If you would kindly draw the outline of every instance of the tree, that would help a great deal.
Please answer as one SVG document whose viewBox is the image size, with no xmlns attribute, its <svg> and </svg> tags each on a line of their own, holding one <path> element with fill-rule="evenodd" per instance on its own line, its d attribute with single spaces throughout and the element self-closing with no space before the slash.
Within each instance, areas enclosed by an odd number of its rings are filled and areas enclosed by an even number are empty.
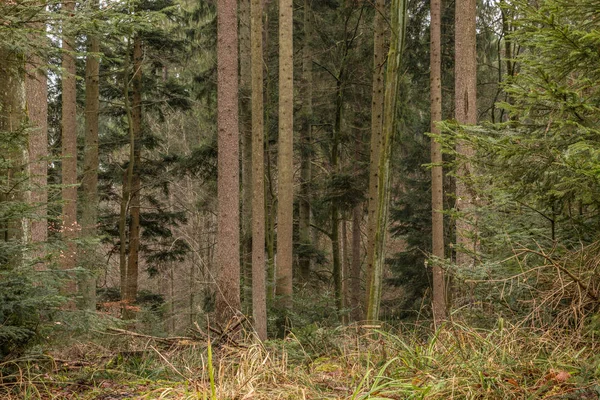
<svg viewBox="0 0 600 400">
<path fill-rule="evenodd" d="M 462 124 L 477 124 L 477 66 L 476 43 L 476 0 L 456 0 L 455 23 L 455 119 Z M 472 173 L 471 166 L 465 162 L 457 172 L 456 189 L 456 211 L 461 214 L 456 221 L 456 242 L 457 246 L 456 261 L 457 265 L 465 267 L 473 264 L 477 248 L 476 225 L 472 220 L 475 200 L 468 186 L 468 181 Z M 468 158 L 474 153 L 468 145 L 458 142 L 457 147 L 457 154 Z"/>
<path fill-rule="evenodd" d="M 218 207 L 217 264 L 219 269 L 217 279 L 216 316 L 217 322 L 224 325 L 230 321 L 240 309 L 240 256 L 239 218 L 239 150 L 238 105 L 238 61 L 236 0 L 219 0 L 217 4 L 217 102 L 218 146 Z"/>
<path fill-rule="evenodd" d="M 36 217 L 31 220 L 29 229 L 30 240 L 35 243 L 41 243 L 46 241 L 48 236 L 47 204 L 48 200 L 47 184 L 48 128 L 48 104 L 47 99 L 48 87 L 46 73 L 46 63 L 39 54 L 31 53 L 27 61 L 25 87 L 26 110 L 30 126 L 28 137 L 29 179 L 30 188 L 28 201 L 38 209 Z M 32 38 L 33 43 L 38 42 L 42 46 L 45 41 L 45 33 L 36 31 Z"/>
<path fill-rule="evenodd" d="M 367 221 L 367 240 L 366 271 L 366 292 L 365 307 L 373 303 L 373 296 L 378 294 L 372 294 L 373 286 L 375 270 L 375 255 L 377 220 L 377 210 L 379 186 L 379 164 L 382 141 L 383 107 L 384 95 L 384 73 L 385 51 L 384 47 L 385 33 L 384 18 L 385 0 L 376 0 L 375 5 L 373 59 L 373 73 L 371 107 L 371 128 L 370 151 L 369 178 Z M 369 312 L 367 308 L 365 316 L 369 320 Z"/>
<path fill-rule="evenodd" d="M 446 314 L 446 298 L 444 273 L 439 261 L 444 259 L 444 240 L 443 201 L 443 178 L 441 145 L 432 137 L 431 142 L 431 174 L 432 182 L 431 186 L 432 198 L 432 254 L 436 259 L 433 268 L 433 312 L 435 321 L 438 322 L 444 319 Z M 438 135 L 440 131 L 436 124 L 442 120 L 441 58 L 441 0 L 431 0 L 430 49 L 430 72 L 431 132 Z"/>
<path fill-rule="evenodd" d="M 252 311 L 254 326 L 258 336 L 262 340 L 266 340 L 267 336 L 266 283 L 265 258 L 265 193 L 264 170 L 264 127 L 263 84 L 262 13 L 262 0 L 251 0 L 251 60 L 252 106 L 252 236 Z"/>
<path fill-rule="evenodd" d="M 406 0 L 393 0 L 391 6 L 391 23 L 392 33 L 386 71 L 386 83 L 383 112 L 382 136 L 380 145 L 378 170 L 376 174 L 378 179 L 376 199 L 377 203 L 373 222 L 375 234 L 373 249 L 372 269 L 368 283 L 367 320 L 371 321 L 379 319 L 379 309 L 380 305 L 384 258 L 384 247 L 387 230 L 387 220 L 389 197 L 389 175 L 392 144 L 397 126 L 396 120 L 397 116 L 397 98 L 399 82 L 399 72 L 405 37 L 406 13 Z"/>
<path fill-rule="evenodd" d="M 252 139 L 251 69 L 251 0 L 239 0 L 239 60 L 240 66 L 239 70 L 240 80 L 239 96 L 240 116 L 240 127 L 242 159 L 241 165 L 242 181 L 241 186 L 242 190 L 241 243 L 242 241 L 241 256 L 243 279 L 243 296 L 244 312 L 248 313 L 252 308 L 252 221 L 252 195 L 253 191 L 252 184 L 252 158 L 253 154 Z"/>
<path fill-rule="evenodd" d="M 81 184 L 82 189 L 81 204 L 81 215 L 82 237 L 89 240 L 97 237 L 98 212 L 99 199 L 98 194 L 99 140 L 98 136 L 99 126 L 99 61 L 98 54 L 100 50 L 100 43 L 96 34 L 91 34 L 88 39 L 88 54 L 86 55 L 85 86 L 85 127 L 83 173 Z M 95 271 L 96 253 L 94 249 L 86 248 L 83 254 L 85 258 L 87 273 L 80 281 L 83 308 L 89 310 L 96 310 L 96 284 Z"/>
<path fill-rule="evenodd" d="M 133 38 L 133 72 L 132 85 L 131 128 L 130 156 L 128 174 L 129 202 L 128 206 L 130 215 L 127 267 L 125 277 L 125 287 L 123 299 L 126 304 L 133 305 L 137 297 L 138 287 L 140 236 L 141 178 L 141 156 L 143 135 L 142 120 L 142 66 L 143 54 L 142 39 L 139 33 Z M 126 308 L 125 319 L 133 318 L 132 308 Z"/>
<path fill-rule="evenodd" d="M 76 69 L 74 53 L 75 49 L 75 38 L 72 33 L 69 20 L 75 11 L 75 1 L 63 2 L 66 19 L 63 23 L 62 60 L 62 116 L 61 139 L 62 143 L 61 164 L 62 188 L 62 236 L 66 243 L 66 250 L 62 253 L 61 265 L 64 270 L 71 271 L 76 267 L 76 261 L 77 253 L 75 241 L 78 235 L 77 206 L 77 132 L 76 109 L 77 105 L 76 96 Z M 65 288 L 67 293 L 73 294 L 75 290 L 75 281 L 70 281 Z"/>
<path fill-rule="evenodd" d="M 292 0 L 279 0 L 279 128 L 278 151 L 278 179 L 277 236 L 277 271 L 276 294 L 282 296 L 281 303 L 282 308 L 291 309 L 292 294 L 293 210 L 293 4 Z"/>
<path fill-rule="evenodd" d="M 313 84 L 312 71 L 312 63 L 311 40 L 312 32 L 311 11 L 311 0 L 304 0 L 304 11 L 303 22 L 304 38 L 302 46 L 302 71 L 301 96 L 302 102 L 300 136 L 300 189 L 298 197 L 298 210 L 299 248 L 299 272 L 304 282 L 308 281 L 310 271 L 311 259 L 309 255 L 311 247 L 310 228 L 311 209 L 310 198 L 311 165 L 312 151 L 312 138 L 311 138 L 313 110 L 312 103 L 312 88 Z"/>
</svg>

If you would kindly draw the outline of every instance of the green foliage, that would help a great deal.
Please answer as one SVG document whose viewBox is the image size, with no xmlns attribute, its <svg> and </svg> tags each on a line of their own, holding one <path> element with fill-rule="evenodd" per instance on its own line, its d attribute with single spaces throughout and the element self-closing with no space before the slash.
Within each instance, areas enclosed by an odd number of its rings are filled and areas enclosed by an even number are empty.
<svg viewBox="0 0 600 400">
<path fill-rule="evenodd" d="M 519 0 L 512 2 L 508 10 L 519 17 L 514 22 L 516 28 L 509 39 L 523 50 L 516 57 L 519 73 L 507 78 L 504 85 L 509 100 L 501 105 L 510 116 L 505 122 L 474 127 L 459 126 L 452 122 L 444 124 L 446 133 L 437 138 L 445 143 L 445 151 L 455 159 L 454 168 L 468 161 L 475 167 L 476 173 L 464 180 L 472 192 L 477 209 L 474 215 L 464 215 L 456 217 L 472 219 L 475 215 L 478 222 L 481 264 L 475 269 L 456 275 L 475 298 L 482 301 L 495 312 L 514 318 L 520 318 L 538 326 L 557 326 L 581 329 L 586 318 L 599 310 L 594 290 L 600 277 L 593 261 L 598 258 L 600 178 L 599 116 L 600 78 L 598 44 L 600 40 L 598 19 L 592 16 L 596 6 L 594 2 L 584 1 L 576 5 L 564 0 L 546 0 L 533 4 Z M 466 161 L 453 151 L 458 141 L 471 145 L 475 150 L 475 156 Z M 474 301 L 463 298 L 472 308 Z"/>
</svg>

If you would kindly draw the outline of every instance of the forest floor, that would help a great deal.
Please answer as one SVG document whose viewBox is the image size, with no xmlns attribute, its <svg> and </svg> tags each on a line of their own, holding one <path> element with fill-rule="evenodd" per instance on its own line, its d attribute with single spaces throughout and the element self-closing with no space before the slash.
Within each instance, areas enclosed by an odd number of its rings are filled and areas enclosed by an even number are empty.
<svg viewBox="0 0 600 400">
<path fill-rule="evenodd" d="M 289 335 L 286 339 L 259 343 L 248 340 L 210 345 L 210 359 L 207 344 L 178 338 L 170 341 L 116 334 L 76 341 L 67 347 L 55 349 L 52 353 L 0 365 L 5 373 L 0 378 L 0 399 L 97 399 L 106 400 L 131 399 L 367 399 L 600 399 L 600 343 L 593 337 L 547 331 L 535 331 L 512 327 L 479 330 L 452 323 L 434 333 L 415 327 L 382 330 L 351 327 L 332 329 L 306 327 L 299 336 Z"/>
</svg>

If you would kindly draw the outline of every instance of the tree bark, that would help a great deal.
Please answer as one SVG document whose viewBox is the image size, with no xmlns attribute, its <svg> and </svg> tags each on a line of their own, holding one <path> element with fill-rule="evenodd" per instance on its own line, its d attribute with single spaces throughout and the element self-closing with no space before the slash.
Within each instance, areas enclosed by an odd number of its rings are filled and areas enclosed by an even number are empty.
<svg viewBox="0 0 600 400">
<path fill-rule="evenodd" d="M 338 202 L 335 198 L 331 203 L 330 208 L 331 234 L 332 257 L 334 288 L 334 293 L 336 301 L 336 307 L 341 320 L 342 318 L 342 311 L 345 307 L 345 301 L 343 287 L 343 281 L 344 281 L 342 260 L 340 254 L 340 240 L 339 235 L 340 215 Z M 331 161 L 331 173 L 335 175 L 339 172 L 339 154 L 340 138 L 342 126 L 343 111 L 344 101 L 343 97 L 345 74 L 345 56 L 344 63 L 341 68 L 337 78 L 336 89 L 336 110 L 333 131 Z"/>
<path fill-rule="evenodd" d="M 143 133 L 142 126 L 142 76 L 143 46 L 141 37 L 137 34 L 133 41 L 133 65 L 131 117 L 133 141 L 133 157 L 130 161 L 131 165 L 130 195 L 129 208 L 130 219 L 129 232 L 129 250 L 127 263 L 126 286 L 126 296 L 124 299 L 128 305 L 132 305 L 136 302 L 138 285 L 140 234 L 141 176 L 141 157 L 142 137 Z M 131 307 L 126 309 L 126 319 L 133 319 L 135 315 Z"/>
<path fill-rule="evenodd" d="M 299 270 L 302 281 L 307 282 L 309 278 L 310 272 L 311 259 L 308 252 L 311 247 L 310 224 L 310 216 L 311 212 L 310 199 L 311 166 L 312 150 L 312 116 L 313 112 L 312 101 L 312 87 L 313 83 L 312 74 L 312 64 L 311 39 L 312 32 L 311 11 L 311 0 L 304 0 L 304 39 L 302 51 L 302 83 L 301 87 L 302 111 L 300 133 L 300 154 L 301 158 L 300 173 L 299 214 L 299 240 L 302 251 L 299 260 Z"/>
<path fill-rule="evenodd" d="M 292 264 L 293 246 L 292 242 L 293 226 L 293 39 L 293 0 L 279 0 L 279 128 L 278 151 L 278 199 L 277 222 L 277 262 L 276 273 L 277 277 L 276 294 L 281 296 L 281 307 L 290 310 L 292 302 Z"/>
<path fill-rule="evenodd" d="M 363 316 L 360 305 L 361 282 L 360 278 L 361 268 L 361 228 L 360 228 L 362 217 L 362 204 L 356 204 L 352 211 L 352 251 L 351 264 L 349 274 L 349 280 L 348 284 L 349 288 L 349 295 L 348 299 L 351 310 L 351 318 L 353 321 L 357 321 L 361 320 Z"/>
<path fill-rule="evenodd" d="M 430 80 L 431 122 L 431 132 L 438 135 L 440 131 L 436 124 L 442 120 L 441 60 L 441 0 L 431 0 L 431 16 L 430 35 L 431 39 L 430 56 Z M 431 141 L 432 185 L 432 255 L 438 260 L 444 260 L 443 196 L 443 179 L 441 146 L 433 137 Z M 433 265 L 433 311 L 434 319 L 437 325 L 446 318 L 446 289 L 444 272 L 440 263 L 436 261 Z"/>
<path fill-rule="evenodd" d="M 252 312 L 255 330 L 260 340 L 266 340 L 267 336 L 266 283 L 265 256 L 265 216 L 264 149 L 264 123 L 263 90 L 262 8 L 262 0 L 251 0 L 251 65 L 252 99 L 252 227 Z"/>
<path fill-rule="evenodd" d="M 373 84 L 371 106 L 371 129 L 370 152 L 368 201 L 367 239 L 366 292 L 365 307 L 370 303 L 375 262 L 375 246 L 377 222 L 377 211 L 379 184 L 379 162 L 382 143 L 383 110 L 384 92 L 384 72 L 385 52 L 384 48 L 385 24 L 384 12 L 385 0 L 376 0 L 375 5 L 374 32 Z"/>
<path fill-rule="evenodd" d="M 369 296 L 367 304 L 367 321 L 373 321 L 378 319 L 382 290 L 382 281 L 385 251 L 384 247 L 387 230 L 387 217 L 390 191 L 389 186 L 389 173 L 392 144 L 396 129 L 396 109 L 399 80 L 398 76 L 405 36 L 406 0 L 392 0 L 390 18 L 391 22 L 392 34 L 387 60 L 386 75 L 386 82 L 381 147 L 379 160 L 377 206 L 375 217 L 375 236 L 372 273 L 370 277 L 369 288 Z"/>
<path fill-rule="evenodd" d="M 75 38 L 69 32 L 69 27 L 62 27 L 66 32 L 63 37 L 63 43 L 62 66 L 63 70 L 62 81 L 62 133 L 61 137 L 62 143 L 61 161 L 62 165 L 61 171 L 62 177 L 62 237 L 66 244 L 66 249 L 61 255 L 61 268 L 71 272 L 76 266 L 77 251 L 75 242 L 79 229 L 77 221 L 77 131 L 76 114 L 76 70 L 75 59 L 73 55 Z M 74 294 L 76 290 L 76 286 L 74 278 L 65 285 L 65 293 Z M 73 14 L 75 9 L 75 2 L 63 2 L 63 8 L 69 14 Z"/>
<path fill-rule="evenodd" d="M 85 85 L 86 89 L 85 106 L 85 137 L 83 169 L 81 206 L 82 236 L 89 240 L 97 237 L 98 212 L 98 171 L 99 159 L 98 136 L 99 104 L 99 61 L 97 53 L 99 52 L 99 38 L 92 34 L 88 39 L 88 54 L 86 58 L 86 70 Z M 83 255 L 87 274 L 80 279 L 80 287 L 82 298 L 82 308 L 92 311 L 96 309 L 96 264 L 96 253 L 93 247 L 87 245 Z"/>
<path fill-rule="evenodd" d="M 242 217 L 241 221 L 242 243 L 241 253 L 242 253 L 243 288 L 242 292 L 243 296 L 244 313 L 249 314 L 252 309 L 252 204 L 252 195 L 253 191 L 252 184 L 252 159 L 253 155 L 252 140 L 251 91 L 252 86 L 251 77 L 251 44 L 250 29 L 251 21 L 250 0 L 239 0 L 239 29 L 240 97 L 239 101 L 240 109 L 240 126 L 242 146 Z"/>
<path fill-rule="evenodd" d="M 28 136 L 29 180 L 31 188 L 29 194 L 29 201 L 36 206 L 36 218 L 30 221 L 29 230 L 30 239 L 32 243 L 46 242 L 48 235 L 47 205 L 48 199 L 47 185 L 48 145 L 48 102 L 47 98 L 48 88 L 45 69 L 46 62 L 36 55 L 31 55 L 28 60 L 25 85 L 26 108 L 31 129 Z M 39 253 L 40 258 L 45 254 Z"/>
<path fill-rule="evenodd" d="M 456 0 L 455 24 L 455 119 L 462 124 L 477 124 L 476 90 L 477 76 L 476 41 L 476 0 Z M 460 266 L 467 267 L 474 264 L 475 256 L 477 249 L 477 236 L 474 228 L 476 223 L 473 219 L 474 199 L 466 183 L 472 173 L 471 165 L 467 162 L 462 165 L 457 172 L 456 189 L 456 211 L 461 214 L 456 221 L 456 238 L 457 246 L 456 263 Z M 467 160 L 473 153 L 473 148 L 463 143 L 457 143 L 456 152 Z"/>
<path fill-rule="evenodd" d="M 24 142 L 22 138 L 23 132 L 19 132 L 24 128 L 25 94 L 25 87 L 23 77 L 20 68 L 22 64 L 22 55 L 16 53 L 12 50 L 0 45 L 0 95 L 0 131 L 5 135 L 18 132 L 18 136 L 6 152 L 5 156 L 6 167 L 1 178 L 2 188 L 0 192 L 0 202 L 10 202 L 23 201 L 23 191 L 19 184 L 23 179 L 24 152 L 22 146 Z M 24 239 L 23 221 L 9 218 L 9 221 L 0 221 L 0 232 L 3 241 L 8 241 Z M 19 255 L 9 261 L 10 265 L 18 265 L 22 259 Z"/>
<path fill-rule="evenodd" d="M 238 109 L 238 71 L 237 0 L 218 0 L 217 5 L 217 93 L 218 97 L 217 110 L 218 138 L 218 208 L 217 263 L 219 270 L 217 276 L 216 321 L 224 327 L 240 310 L 240 246 L 239 223 L 239 142 Z"/>
</svg>

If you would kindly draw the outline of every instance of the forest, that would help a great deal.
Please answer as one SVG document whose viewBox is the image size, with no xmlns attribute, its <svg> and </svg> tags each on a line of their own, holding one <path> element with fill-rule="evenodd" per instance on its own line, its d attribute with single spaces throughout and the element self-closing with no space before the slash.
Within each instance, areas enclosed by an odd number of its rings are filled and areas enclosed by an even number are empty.
<svg viewBox="0 0 600 400">
<path fill-rule="evenodd" d="M 591 0 L 0 0 L 0 399 L 30 399 L 600 399 L 600 3 Z"/>
</svg>

